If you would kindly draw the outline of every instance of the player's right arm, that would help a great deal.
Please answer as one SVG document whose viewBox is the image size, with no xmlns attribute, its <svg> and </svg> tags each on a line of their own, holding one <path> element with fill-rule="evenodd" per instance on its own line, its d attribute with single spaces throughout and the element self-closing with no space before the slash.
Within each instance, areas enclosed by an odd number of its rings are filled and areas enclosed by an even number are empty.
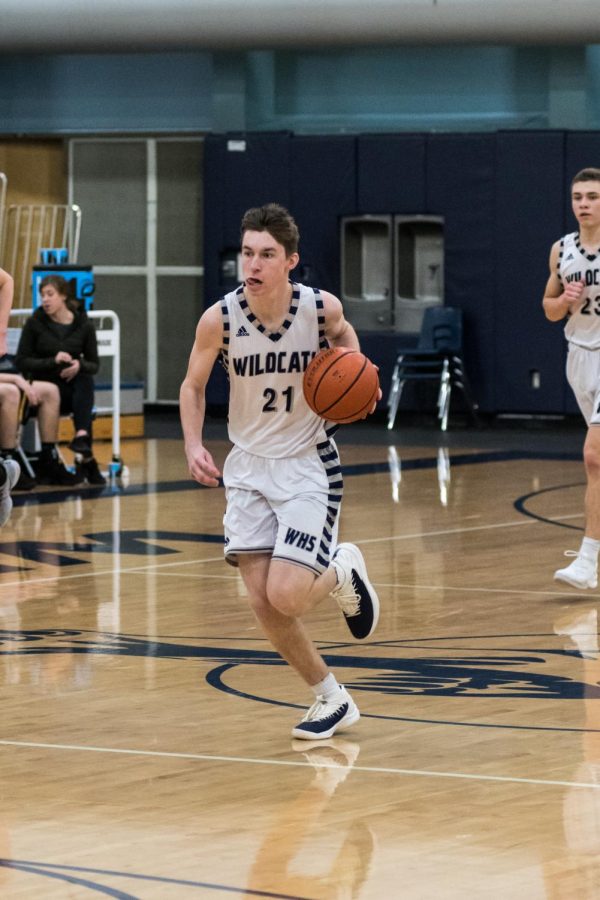
<svg viewBox="0 0 600 900">
<path fill-rule="evenodd" d="M 567 314 L 576 310 L 582 303 L 581 295 L 585 286 L 583 282 L 579 281 L 568 282 L 564 288 L 562 283 L 557 273 L 560 248 L 560 241 L 557 241 L 551 248 L 549 264 L 550 268 L 550 276 L 546 286 L 542 303 L 546 318 L 552 321 L 558 321 L 564 318 Z"/>
<path fill-rule="evenodd" d="M 222 316 L 219 304 L 214 304 L 202 316 L 197 326 L 195 340 L 190 356 L 187 373 L 180 390 L 180 413 L 184 438 L 185 451 L 190 473 L 197 482 L 210 486 L 218 486 L 219 471 L 216 467 L 211 455 L 202 443 L 202 432 L 204 423 L 206 403 L 205 396 L 206 386 L 214 364 L 222 348 L 223 334 Z"/>
</svg>

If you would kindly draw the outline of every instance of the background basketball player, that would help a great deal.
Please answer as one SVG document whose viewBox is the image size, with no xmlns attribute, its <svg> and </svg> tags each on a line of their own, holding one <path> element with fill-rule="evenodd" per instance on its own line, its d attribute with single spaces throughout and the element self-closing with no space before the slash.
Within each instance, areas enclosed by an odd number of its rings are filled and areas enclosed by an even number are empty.
<svg viewBox="0 0 600 900">
<path fill-rule="evenodd" d="M 573 178 L 571 189 L 572 208 L 580 230 L 566 235 L 552 246 L 550 256 L 550 275 L 543 300 L 544 315 L 553 322 L 568 317 L 564 330 L 568 343 L 567 377 L 588 426 L 583 452 L 587 483 L 585 498 L 585 533 L 579 552 L 567 551 L 566 555 L 576 557 L 571 564 L 555 572 L 554 578 L 577 588 L 595 588 L 597 584 L 598 555 L 600 548 L 600 168 L 585 168 Z"/>
</svg>

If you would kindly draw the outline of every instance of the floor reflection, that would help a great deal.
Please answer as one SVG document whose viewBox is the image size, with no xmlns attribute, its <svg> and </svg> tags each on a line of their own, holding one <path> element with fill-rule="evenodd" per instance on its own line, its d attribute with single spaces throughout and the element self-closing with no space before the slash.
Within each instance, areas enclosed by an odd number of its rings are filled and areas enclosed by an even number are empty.
<svg viewBox="0 0 600 900">
<path fill-rule="evenodd" d="M 451 470 L 449 450 L 445 447 L 439 447 L 437 451 L 437 462 L 436 467 L 439 491 L 439 496 L 440 504 L 445 507 L 448 505 L 451 481 Z M 388 461 L 392 490 L 392 498 L 394 503 L 400 503 L 400 490 L 402 479 L 402 460 L 398 452 L 396 447 L 392 445 L 388 447 Z"/>
<path fill-rule="evenodd" d="M 81 632 L 93 634 L 107 630 L 113 631 L 120 614 L 119 591 L 100 597 L 97 591 L 98 582 L 92 578 L 74 579 L 58 574 L 54 577 L 46 577 L 15 585 L 10 596 L 6 593 L 0 600 L 0 650 L 4 671 L 3 682 L 7 685 L 31 685 L 39 693 L 60 693 L 66 689 L 80 690 L 89 686 L 92 681 L 95 645 L 91 641 L 88 647 L 84 641 L 70 646 L 66 640 L 64 647 L 41 647 L 39 643 L 47 636 L 48 631 L 40 625 L 46 621 L 52 633 L 69 633 L 77 621 L 75 635 Z"/>
<path fill-rule="evenodd" d="M 346 787 L 360 750 L 359 744 L 339 738 L 333 738 L 314 745 L 298 740 L 292 742 L 292 749 L 306 759 L 314 771 L 308 785 L 295 797 L 284 804 L 257 852 L 248 881 L 248 898 L 261 892 L 333 900 L 357 897 L 367 877 L 375 845 L 374 835 L 369 825 L 359 816 L 341 822 L 335 815 L 335 794 Z M 324 819 L 326 809 L 330 815 Z"/>
<path fill-rule="evenodd" d="M 564 649 L 581 657 L 581 682 L 590 688 L 583 702 L 584 714 L 582 744 L 582 760 L 571 776 L 574 786 L 565 791 L 563 799 L 563 827 L 564 845 L 561 852 L 546 866 L 546 877 L 549 887 L 549 896 L 558 900 L 596 900 L 600 895 L 600 701 L 597 696 L 597 687 L 600 683 L 600 651 L 598 639 L 598 608 L 586 602 L 560 614 L 553 625 L 555 633 L 565 638 Z"/>
</svg>

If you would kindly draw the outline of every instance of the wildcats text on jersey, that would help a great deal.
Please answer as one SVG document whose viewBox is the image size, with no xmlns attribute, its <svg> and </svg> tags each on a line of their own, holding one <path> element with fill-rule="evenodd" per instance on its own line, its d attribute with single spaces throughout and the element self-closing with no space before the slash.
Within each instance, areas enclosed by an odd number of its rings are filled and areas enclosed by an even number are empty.
<svg viewBox="0 0 600 900">
<path fill-rule="evenodd" d="M 600 269 L 588 269 L 584 272 L 579 272 L 567 274 L 564 279 L 568 282 L 579 281 L 583 281 L 586 286 L 600 285 Z"/>
<path fill-rule="evenodd" d="M 264 374 L 279 373 L 283 374 L 295 372 L 304 372 L 317 351 L 307 350 L 305 351 L 287 351 L 259 353 L 236 357 L 232 357 L 233 369 L 236 375 L 250 377 Z"/>
</svg>

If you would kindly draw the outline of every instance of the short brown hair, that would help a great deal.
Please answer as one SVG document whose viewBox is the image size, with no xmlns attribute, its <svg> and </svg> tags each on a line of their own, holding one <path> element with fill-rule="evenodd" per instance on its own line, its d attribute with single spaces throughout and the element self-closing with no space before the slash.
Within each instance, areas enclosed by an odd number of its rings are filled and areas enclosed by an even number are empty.
<svg viewBox="0 0 600 900">
<path fill-rule="evenodd" d="M 576 182 L 595 181 L 600 182 L 600 168 L 587 167 L 583 169 L 574 176 L 571 183 L 571 188 Z"/>
<path fill-rule="evenodd" d="M 73 312 L 79 308 L 79 302 L 73 297 L 70 282 L 62 276 L 55 274 L 50 274 L 43 277 L 39 284 L 39 291 L 41 295 L 43 288 L 50 285 L 54 287 L 57 292 L 66 298 L 66 304 Z"/>
<path fill-rule="evenodd" d="M 241 223 L 241 235 L 242 241 L 245 231 L 268 231 L 275 240 L 283 246 L 288 257 L 292 254 L 298 252 L 299 238 L 299 231 L 294 219 L 287 209 L 277 203 L 271 203 L 258 207 L 250 208 L 244 213 Z"/>
<path fill-rule="evenodd" d="M 59 275 L 49 274 L 42 278 L 39 285 L 40 294 L 43 288 L 50 285 L 54 287 L 56 291 L 66 297 L 69 296 L 69 285 L 66 279 Z"/>
</svg>

